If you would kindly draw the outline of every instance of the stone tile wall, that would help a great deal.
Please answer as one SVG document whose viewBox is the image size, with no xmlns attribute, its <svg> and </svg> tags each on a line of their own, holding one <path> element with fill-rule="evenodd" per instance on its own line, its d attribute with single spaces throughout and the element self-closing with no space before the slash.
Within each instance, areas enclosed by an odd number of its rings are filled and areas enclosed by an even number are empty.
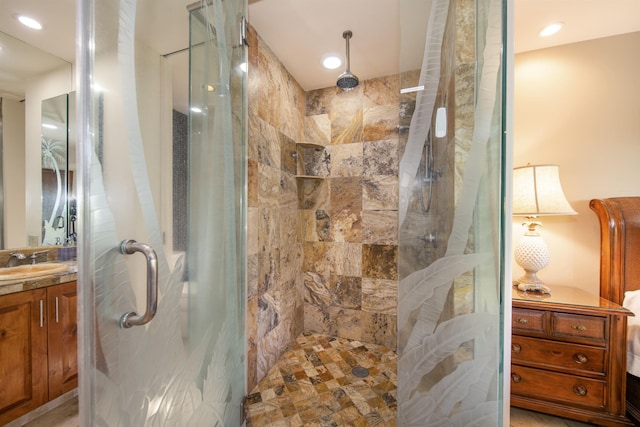
<svg viewBox="0 0 640 427">
<path fill-rule="evenodd" d="M 253 388 L 297 336 L 303 332 L 302 267 L 303 248 L 297 210 L 296 161 L 296 142 L 302 139 L 305 93 L 254 30 L 250 28 L 248 91 L 248 222 L 247 227 L 248 245 L 247 298 L 248 381 L 249 389 Z"/>
<path fill-rule="evenodd" d="M 399 79 L 397 75 L 363 81 L 355 90 L 346 92 L 334 87 L 307 92 L 306 112 L 303 143 L 313 143 L 325 148 L 314 148 L 325 167 L 321 171 L 307 166 L 308 155 L 303 154 L 303 175 L 320 175 L 322 179 L 298 178 L 298 204 L 304 236 L 304 318 L 305 330 L 396 347 L 396 316 L 398 268 L 397 224 L 398 220 L 398 149 Z"/>
<path fill-rule="evenodd" d="M 463 173 L 471 148 L 471 143 L 475 126 L 476 82 L 478 64 L 476 60 L 478 56 L 476 34 L 485 30 L 476 27 L 476 22 L 483 13 L 482 2 L 478 3 L 474 0 L 455 0 L 455 29 L 449 44 L 455 44 L 455 69 L 452 73 L 455 87 L 455 140 L 454 199 L 458 201 L 463 179 Z M 456 278 L 454 283 L 453 312 L 456 316 L 473 312 L 474 288 L 474 272 L 468 272 Z M 475 252 L 474 231 L 469 231 L 468 252 Z M 499 165 L 496 165 L 495 173 L 499 173 Z"/>
</svg>

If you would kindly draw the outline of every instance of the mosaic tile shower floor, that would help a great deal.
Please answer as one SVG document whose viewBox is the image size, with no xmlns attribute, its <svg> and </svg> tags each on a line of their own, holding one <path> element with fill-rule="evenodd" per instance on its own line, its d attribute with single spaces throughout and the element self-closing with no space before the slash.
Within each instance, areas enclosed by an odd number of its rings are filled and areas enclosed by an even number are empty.
<svg viewBox="0 0 640 427">
<path fill-rule="evenodd" d="M 312 333 L 299 336 L 291 349 L 285 353 L 247 398 L 247 427 L 346 426 L 396 426 L 397 354 L 387 347 Z M 586 427 L 592 425 L 511 407 L 511 427 Z M 369 369 L 369 376 L 362 379 L 351 372 L 356 365 Z"/>
<path fill-rule="evenodd" d="M 387 347 L 313 333 L 299 336 L 291 349 L 285 353 L 247 398 L 247 427 L 278 426 L 396 426 L 397 401 L 396 353 Z M 352 369 L 358 366 L 368 369 L 369 375 L 364 378 L 354 375 Z"/>
</svg>

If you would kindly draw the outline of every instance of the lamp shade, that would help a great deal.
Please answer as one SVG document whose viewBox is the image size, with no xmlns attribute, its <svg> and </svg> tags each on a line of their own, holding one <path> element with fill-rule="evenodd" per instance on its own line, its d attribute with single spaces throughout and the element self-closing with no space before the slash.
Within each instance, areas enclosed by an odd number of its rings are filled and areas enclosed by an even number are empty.
<svg viewBox="0 0 640 427">
<path fill-rule="evenodd" d="M 515 216 L 530 216 L 573 215 L 577 214 L 573 209 L 565 197 L 559 178 L 559 169 L 558 165 L 548 164 L 546 165 L 530 165 L 514 168 L 513 173 L 513 195 L 512 214 Z"/>
</svg>

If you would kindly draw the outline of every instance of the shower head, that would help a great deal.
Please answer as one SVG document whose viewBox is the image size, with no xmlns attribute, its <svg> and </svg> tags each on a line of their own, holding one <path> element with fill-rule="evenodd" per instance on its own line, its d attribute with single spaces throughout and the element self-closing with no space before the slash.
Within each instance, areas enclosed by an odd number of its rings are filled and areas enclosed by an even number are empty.
<svg viewBox="0 0 640 427">
<path fill-rule="evenodd" d="M 359 83 L 358 78 L 350 72 L 350 59 L 349 44 L 349 40 L 352 36 L 352 32 L 349 30 L 343 31 L 343 37 L 346 41 L 346 68 L 345 72 L 340 75 L 337 80 L 337 86 L 342 89 L 346 91 L 351 90 L 356 87 Z"/>
<path fill-rule="evenodd" d="M 354 89 L 359 83 L 359 81 L 357 77 L 348 71 L 346 71 L 340 75 L 336 83 L 338 87 L 346 91 Z"/>
</svg>

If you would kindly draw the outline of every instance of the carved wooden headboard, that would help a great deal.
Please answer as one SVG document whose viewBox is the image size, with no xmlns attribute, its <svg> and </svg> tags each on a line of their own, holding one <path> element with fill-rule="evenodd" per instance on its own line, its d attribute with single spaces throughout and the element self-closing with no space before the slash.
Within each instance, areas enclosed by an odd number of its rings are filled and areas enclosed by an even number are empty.
<svg viewBox="0 0 640 427">
<path fill-rule="evenodd" d="M 601 233 L 600 283 L 600 296 L 621 305 L 623 301 L 625 291 L 640 289 L 640 197 L 620 197 L 604 199 L 594 199 L 590 201 L 590 207 L 597 215 L 599 220 Z"/>
</svg>

